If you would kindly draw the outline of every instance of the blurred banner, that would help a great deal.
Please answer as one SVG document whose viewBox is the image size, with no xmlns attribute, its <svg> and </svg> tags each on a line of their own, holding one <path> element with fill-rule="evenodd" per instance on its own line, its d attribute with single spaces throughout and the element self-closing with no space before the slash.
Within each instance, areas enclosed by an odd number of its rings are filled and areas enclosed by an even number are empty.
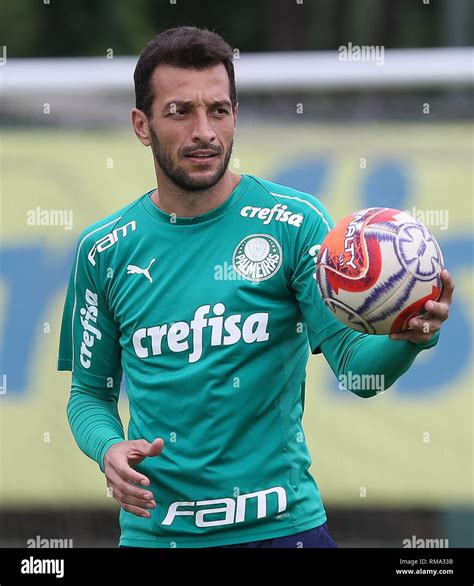
<svg viewBox="0 0 474 586">
<path fill-rule="evenodd" d="M 425 506 L 473 504 L 472 460 L 473 452 L 472 412 L 473 250 L 472 223 L 473 219 L 472 124 L 402 124 L 328 125 L 301 123 L 280 125 L 247 124 L 239 126 L 231 167 L 235 172 L 253 174 L 318 195 L 335 221 L 355 210 L 377 204 L 406 210 L 427 225 L 439 241 L 448 268 L 458 282 L 451 316 L 435 349 L 424 352 L 397 385 L 381 396 L 366 401 L 338 388 L 338 383 L 321 356 L 310 357 L 306 390 L 305 432 L 313 458 L 313 471 L 326 504 Z M 140 196 L 155 185 L 151 153 L 143 150 L 131 131 L 78 132 L 51 130 L 3 131 L 1 220 L 3 236 L 0 252 L 0 412 L 2 452 L 0 463 L 0 498 L 2 506 L 112 505 L 99 467 L 79 451 L 69 429 L 65 411 L 70 389 L 70 374 L 56 372 L 59 330 L 65 293 L 78 235 L 84 228 Z M 124 424 L 128 421 L 125 395 L 121 403 Z"/>
</svg>

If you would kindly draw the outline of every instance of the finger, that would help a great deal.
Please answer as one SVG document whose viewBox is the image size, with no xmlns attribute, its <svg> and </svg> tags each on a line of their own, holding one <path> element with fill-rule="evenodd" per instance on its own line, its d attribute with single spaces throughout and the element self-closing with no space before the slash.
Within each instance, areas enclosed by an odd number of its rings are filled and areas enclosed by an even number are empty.
<svg viewBox="0 0 474 586">
<path fill-rule="evenodd" d="M 142 509 L 132 505 L 124 504 L 123 503 L 122 508 L 126 511 L 140 517 L 149 518 L 150 516 L 150 512 Z"/>
<path fill-rule="evenodd" d="M 127 495 L 121 495 L 120 502 L 124 504 L 132 505 L 145 510 L 150 509 L 154 509 L 156 506 L 156 502 L 152 500 L 153 501 L 147 501 L 142 499 L 138 499 Z"/>
<path fill-rule="evenodd" d="M 138 498 L 133 497 L 123 492 L 119 487 L 116 486 L 111 489 L 112 496 L 118 501 L 121 506 L 124 504 L 132 505 L 141 508 L 145 510 L 152 509 L 156 508 L 156 502 L 153 500 L 146 500 Z"/>
<path fill-rule="evenodd" d="M 145 440 L 139 440 L 133 441 L 128 447 L 127 456 L 128 462 L 132 465 L 138 464 L 142 462 L 144 458 L 149 457 L 158 456 L 161 452 L 163 448 L 164 442 L 161 438 L 157 438 L 151 444 Z"/>
<path fill-rule="evenodd" d="M 428 341 L 432 338 L 433 334 L 441 328 L 442 322 L 435 320 L 428 320 L 420 318 L 412 318 L 409 322 L 409 329 L 402 332 L 394 333 L 390 335 L 390 339 L 397 340 L 408 340 L 417 343 L 424 341 Z"/>
<path fill-rule="evenodd" d="M 438 301 L 447 303 L 449 306 L 452 302 L 453 294 L 455 287 L 454 279 L 447 269 L 443 269 L 441 273 L 441 277 L 443 284 L 443 289 L 441 297 Z"/>
<path fill-rule="evenodd" d="M 412 332 L 424 334 L 429 334 L 439 330 L 444 320 L 433 318 L 428 319 L 425 317 L 420 317 L 418 318 L 414 318 L 409 321 L 410 330 L 407 332 Z"/>
<path fill-rule="evenodd" d="M 149 454 L 152 455 L 158 455 L 162 452 L 164 445 L 164 440 L 161 438 L 157 438 L 151 443 Z"/>
<path fill-rule="evenodd" d="M 124 464 L 112 464 L 112 467 L 119 476 L 124 480 L 131 483 L 140 484 L 144 486 L 150 486 L 150 480 L 144 475 L 138 472 L 131 467 L 126 463 Z"/>
<path fill-rule="evenodd" d="M 426 316 L 428 319 L 433 318 L 443 321 L 447 320 L 449 316 L 449 304 L 445 302 L 436 302 L 431 300 L 426 302 L 425 306 L 425 310 L 428 312 Z"/>
<path fill-rule="evenodd" d="M 149 491 L 144 491 L 137 487 L 129 483 L 118 481 L 114 486 L 121 496 L 128 498 L 135 498 L 141 500 L 145 502 L 152 502 L 154 499 L 153 493 Z"/>
<path fill-rule="evenodd" d="M 390 339 L 399 341 L 402 340 L 406 340 L 410 341 L 414 343 L 420 343 L 429 341 L 433 337 L 433 333 L 426 334 L 412 331 L 408 331 L 403 333 L 391 334 Z"/>
<path fill-rule="evenodd" d="M 163 439 L 157 437 L 152 443 L 146 442 L 145 439 L 138 449 L 139 455 L 143 455 L 147 457 L 156 456 L 160 454 L 163 449 L 164 443 Z M 135 446 L 133 446 L 133 452 L 135 452 Z"/>
<path fill-rule="evenodd" d="M 108 475 L 108 482 L 114 491 L 118 494 L 118 493 L 149 501 L 153 500 L 153 493 L 128 482 L 121 476 L 115 471 L 111 471 Z"/>
</svg>

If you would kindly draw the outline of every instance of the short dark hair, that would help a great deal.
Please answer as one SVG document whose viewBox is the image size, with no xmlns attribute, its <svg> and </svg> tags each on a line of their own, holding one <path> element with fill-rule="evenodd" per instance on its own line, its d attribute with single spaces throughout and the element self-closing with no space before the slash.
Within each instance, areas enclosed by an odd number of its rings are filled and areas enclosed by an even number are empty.
<svg viewBox="0 0 474 586">
<path fill-rule="evenodd" d="M 222 63 L 227 70 L 230 86 L 230 97 L 233 109 L 237 103 L 237 98 L 233 60 L 233 51 L 229 44 L 217 33 L 204 29 L 188 26 L 182 26 L 164 31 L 149 41 L 141 53 L 134 72 L 135 94 L 136 107 L 144 112 L 149 119 L 151 115 L 151 107 L 154 97 L 150 81 L 153 72 L 157 66 L 164 65 L 201 70 Z"/>
</svg>

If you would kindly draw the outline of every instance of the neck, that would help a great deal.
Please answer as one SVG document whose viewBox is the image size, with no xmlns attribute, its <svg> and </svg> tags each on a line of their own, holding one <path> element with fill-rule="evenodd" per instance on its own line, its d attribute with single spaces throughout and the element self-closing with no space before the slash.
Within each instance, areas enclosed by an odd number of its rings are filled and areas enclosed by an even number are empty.
<svg viewBox="0 0 474 586">
<path fill-rule="evenodd" d="M 194 217 L 208 212 L 222 204 L 230 195 L 241 180 L 241 176 L 232 172 L 227 170 L 218 183 L 208 189 L 203 190 L 196 192 L 187 191 L 182 189 L 177 186 L 167 177 L 161 173 L 157 173 L 157 180 L 158 188 L 153 193 L 151 197 L 152 201 L 163 211 L 169 214 L 174 214 L 179 217 Z"/>
</svg>

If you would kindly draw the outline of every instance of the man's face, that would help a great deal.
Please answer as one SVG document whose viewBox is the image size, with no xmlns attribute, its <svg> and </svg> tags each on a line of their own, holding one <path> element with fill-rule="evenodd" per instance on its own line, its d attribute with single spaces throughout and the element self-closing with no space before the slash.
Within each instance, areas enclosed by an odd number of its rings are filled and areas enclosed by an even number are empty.
<svg viewBox="0 0 474 586">
<path fill-rule="evenodd" d="M 198 191 L 210 188 L 220 180 L 226 171 L 231 156 L 236 118 L 231 106 L 228 75 L 223 63 L 203 70 L 197 70 L 158 65 L 152 76 L 151 81 L 154 93 L 150 119 L 148 120 L 151 144 L 156 162 L 169 179 L 179 187 L 187 191 Z"/>
</svg>

